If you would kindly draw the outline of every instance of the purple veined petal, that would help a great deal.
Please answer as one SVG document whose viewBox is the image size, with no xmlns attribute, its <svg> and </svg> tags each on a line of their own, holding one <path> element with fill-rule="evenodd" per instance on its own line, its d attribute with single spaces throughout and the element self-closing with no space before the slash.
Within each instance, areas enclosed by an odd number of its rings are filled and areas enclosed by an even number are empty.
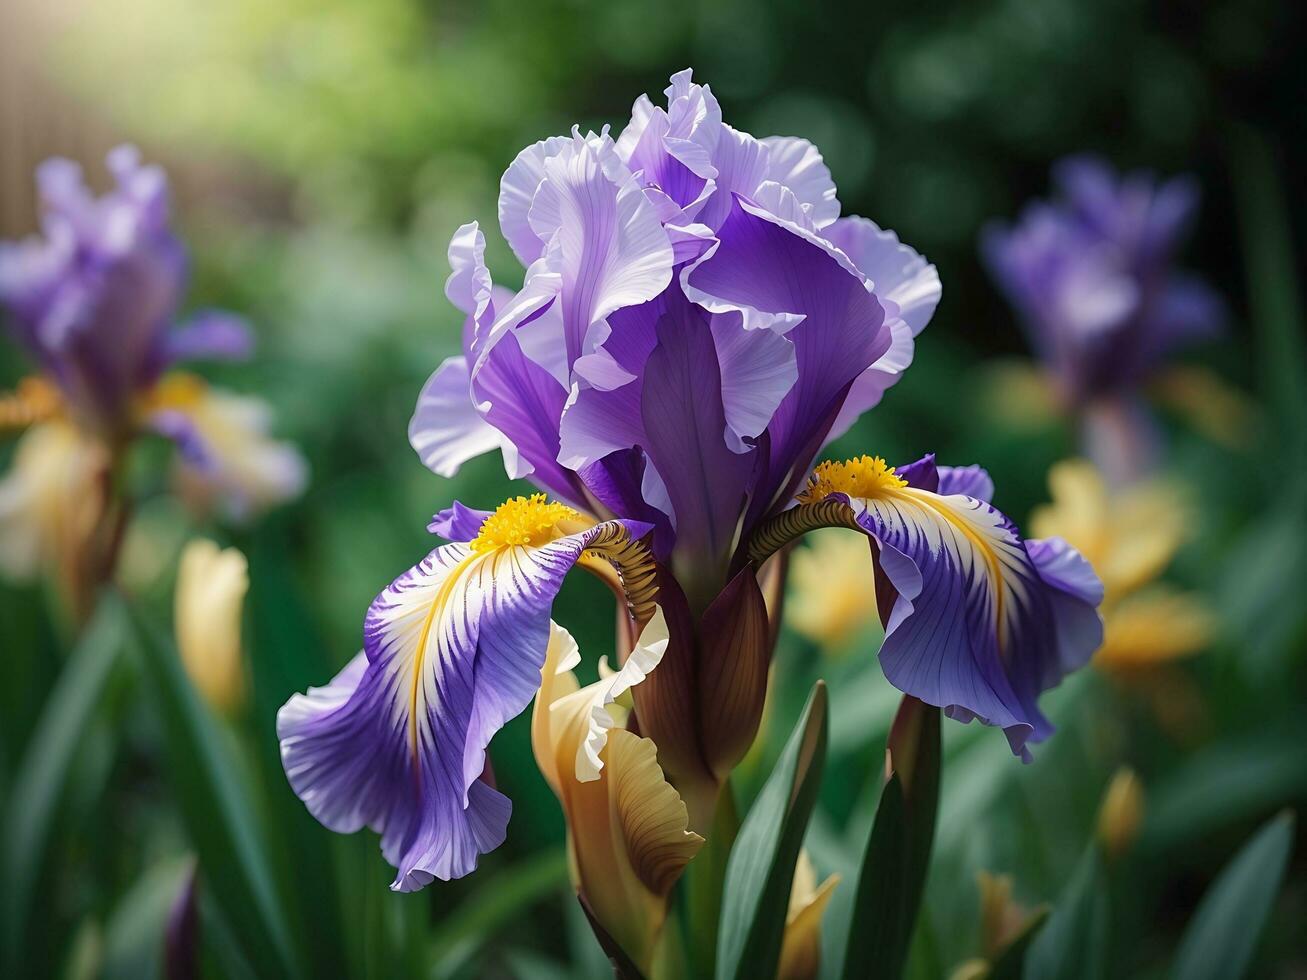
<svg viewBox="0 0 1307 980">
<path fill-rule="evenodd" d="M 909 327 L 913 336 L 918 335 L 930 320 L 940 300 L 942 289 L 936 268 L 912 248 L 900 242 L 894 231 L 883 230 L 870 219 L 853 216 L 838 219 L 823 229 L 822 234 L 845 253 L 871 282 L 877 296 L 886 306 L 887 319 L 893 317 L 888 304 L 893 303 L 897 314 Z"/>
<path fill-rule="evenodd" d="M 751 449 L 750 442 L 765 429 L 785 395 L 792 389 L 798 375 L 794 345 L 786 336 L 767 330 L 744 330 L 741 316 L 733 313 L 712 316 L 711 329 L 721 376 L 721 395 L 727 427 L 726 440 L 733 452 L 742 453 Z"/>
<path fill-rule="evenodd" d="M 912 362 L 915 351 L 915 342 L 910 327 L 902 318 L 895 318 L 889 322 L 892 340 L 890 346 L 878 360 L 855 379 L 825 440 L 828 444 L 846 433 L 861 416 L 878 405 L 886 392 L 897 383 Z"/>
<path fill-rule="evenodd" d="M 558 464 L 560 423 L 569 393 L 546 369 L 525 356 L 514 333 L 506 333 L 493 347 L 471 375 L 471 386 L 478 414 L 502 435 L 501 447 L 504 451 L 505 467 L 510 478 L 530 477 L 538 486 L 568 501 L 579 502 L 585 499 L 575 475 Z"/>
<path fill-rule="evenodd" d="M 694 219 L 714 190 L 712 182 L 717 174 L 712 158 L 722 125 L 720 107 L 708 87 L 693 83 L 691 70 L 687 69 L 673 75 L 666 91 L 668 106 L 666 110 L 653 105 L 647 96 L 641 96 L 633 106 L 631 120 L 614 145 L 616 153 L 640 179 L 659 211 L 662 220 L 683 224 Z"/>
<path fill-rule="evenodd" d="M 475 869 L 479 856 L 503 842 L 511 804 L 482 780 L 487 747 L 495 732 L 524 709 L 538 688 L 548 638 L 550 609 L 564 577 L 586 549 L 619 545 L 647 532 L 648 526 L 607 522 L 536 545 L 511 545 L 492 540 L 484 550 L 462 543 L 442 545 L 385 589 L 371 605 L 364 623 L 364 651 L 328 687 L 293 697 L 277 716 L 283 763 L 292 786 L 314 816 L 331 829 L 348 833 L 367 825 L 381 832 L 383 854 L 397 869 L 394 890 L 413 891 L 434 880 L 460 877 Z M 559 512 L 559 505 L 520 500 L 510 504 Z"/>
<path fill-rule="evenodd" d="M 614 452 L 641 446 L 646 442 L 641 407 L 643 381 L 638 379 L 626 385 L 608 390 L 598 388 L 575 386 L 562 413 L 559 429 L 559 463 L 571 471 L 578 471 Z"/>
<path fill-rule="evenodd" d="M 429 532 L 440 536 L 451 542 L 470 542 L 479 532 L 483 523 L 493 512 L 467 507 L 456 499 L 451 506 L 437 513 L 427 527 Z"/>
<path fill-rule="evenodd" d="M 498 213 L 502 233 L 523 266 L 529 266 L 542 256 L 546 244 L 531 227 L 528 217 L 536 192 L 545 175 L 544 166 L 547 159 L 561 152 L 572 141 L 570 136 L 554 136 L 523 149 L 506 170 L 501 179 Z"/>
<path fill-rule="evenodd" d="M 629 448 L 612 452 L 581 469 L 578 475 L 592 496 L 612 513 L 624 515 L 652 526 L 652 545 L 655 556 L 661 561 L 669 560 L 676 533 L 671 521 L 671 505 L 660 479 L 653 470 L 641 449 Z"/>
<path fill-rule="evenodd" d="M 693 262 L 701 258 L 716 241 L 714 234 L 706 224 L 692 223 L 685 225 L 666 225 L 665 229 L 673 248 L 674 264 L 679 266 L 689 262 Z"/>
<path fill-rule="evenodd" d="M 466 461 L 500 447 L 505 437 L 478 412 L 470 394 L 470 371 L 466 360 L 462 355 L 445 359 L 424 385 L 408 427 L 409 442 L 425 466 L 442 477 L 453 477 Z"/>
<path fill-rule="evenodd" d="M 760 141 L 769 150 L 769 161 L 765 179 L 780 183 L 792 191 L 804 207 L 816 227 L 821 228 L 838 218 L 840 211 L 834 181 L 818 149 L 810 142 L 802 138 L 773 136 Z"/>
<path fill-rule="evenodd" d="M 765 146 L 749 134 L 737 131 L 723 123 L 714 158 L 714 165 L 718 172 L 715 182 L 714 194 L 699 213 L 697 220 L 711 229 L 718 228 L 731 212 L 735 193 L 751 199 L 762 182 L 767 179 L 769 153 Z"/>
<path fill-rule="evenodd" d="M 943 495 L 913 486 L 897 486 L 890 479 L 860 499 L 839 491 L 823 499 L 847 499 L 856 523 L 877 543 L 882 570 L 896 593 L 880 657 L 886 676 L 896 687 L 963 720 L 975 718 L 1004 729 L 1016 754 L 1028 759 L 1027 743 L 1043 740 L 1053 729 L 1037 706 L 1037 696 L 1090 657 L 1101 640 L 1101 624 L 1096 609 L 1102 590 L 1087 563 L 1063 542 L 1028 547 L 1011 521 L 986 502 L 962 494 Z M 929 458 L 903 470 L 926 482 L 935 473 L 946 487 L 958 478 L 955 470 L 936 474 Z"/>
<path fill-rule="evenodd" d="M 752 505 L 761 508 L 755 516 L 789 501 L 834 421 L 852 382 L 889 350 L 891 339 L 882 308 L 846 255 L 820 237 L 775 217 L 737 197 L 734 210 L 719 231 L 720 245 L 683 274 L 687 297 L 719 314 L 740 309 L 748 324 L 749 310 L 768 315 L 784 314 L 798 323 L 785 335 L 794 345 L 798 379 L 780 403 L 767 428 L 768 468 Z"/>
<path fill-rule="evenodd" d="M 991 477 L 985 469 L 975 464 L 959 467 L 936 465 L 935 454 L 931 453 L 911 463 L 897 467 L 894 474 L 912 487 L 945 496 L 964 495 L 986 503 L 992 503 L 994 485 Z"/>
<path fill-rule="evenodd" d="M 994 491 L 993 480 L 985 469 L 977 465 L 973 465 L 958 467 L 938 466 L 938 493 L 942 495 L 964 495 L 986 503 L 992 502 Z M 1027 542 L 1028 546 L 1034 542 Z"/>
<path fill-rule="evenodd" d="M 445 295 L 453 305 L 471 319 L 474 325 L 474 336 L 479 335 L 483 323 L 494 318 L 493 281 L 484 259 L 485 239 L 476 221 L 461 225 L 451 238 L 447 253 L 451 270 L 444 287 Z"/>
<path fill-rule="evenodd" d="M 721 376 L 707 312 L 681 298 L 670 305 L 657 324 L 658 343 L 645 366 L 640 408 L 645 434 L 644 450 L 664 482 L 672 507 L 679 551 L 697 561 L 725 560 L 729 555 L 744 508 L 747 482 L 756 465 L 755 456 L 735 453 L 727 443 Z"/>
<path fill-rule="evenodd" d="M 243 317 L 221 310 L 202 310 L 167 335 L 165 359 L 168 364 L 195 359 L 226 360 L 244 360 L 253 353 L 254 340 L 248 321 Z"/>
<path fill-rule="evenodd" d="M 940 468 L 936 462 L 936 457 L 934 453 L 928 453 L 919 459 L 907 464 L 900 465 L 894 468 L 895 475 L 911 487 L 933 493 L 938 493 L 940 484 Z"/>
<path fill-rule="evenodd" d="M 570 145 L 545 162 L 545 179 L 538 189 L 528 217 L 533 231 L 557 245 L 556 266 L 560 278 L 565 347 L 569 364 L 584 353 L 584 341 L 592 325 L 622 307 L 640 304 L 659 294 L 670 281 L 673 257 L 671 243 L 646 195 L 616 155 L 607 136 L 584 139 L 576 132 Z"/>
<path fill-rule="evenodd" d="M 752 203 L 762 210 L 770 213 L 773 217 L 815 236 L 818 228 L 812 220 L 808 208 L 789 187 L 772 180 L 765 180 L 758 187 L 752 196 Z"/>
</svg>

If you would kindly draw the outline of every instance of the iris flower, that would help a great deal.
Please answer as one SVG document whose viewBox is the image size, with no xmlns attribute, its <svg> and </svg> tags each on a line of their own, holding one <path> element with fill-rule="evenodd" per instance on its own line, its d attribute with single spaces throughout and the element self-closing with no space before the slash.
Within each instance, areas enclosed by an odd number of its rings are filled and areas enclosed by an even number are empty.
<svg viewBox="0 0 1307 980">
<path fill-rule="evenodd" d="M 1141 386 L 1155 377 L 1178 350 L 1218 334 L 1224 315 L 1221 301 L 1201 279 L 1176 269 L 1176 256 L 1197 208 L 1198 192 L 1193 180 L 1183 177 L 1161 182 L 1146 174 L 1117 175 L 1104 161 L 1074 157 L 1060 163 L 1053 173 L 1060 197 L 1052 203 L 1033 202 L 1014 227 L 993 227 L 983 236 L 982 249 L 997 282 L 1021 318 L 1032 345 L 1053 381 L 1061 400 L 1084 424 L 1087 452 L 1115 479 L 1134 478 L 1146 470 L 1154 452 L 1155 430 L 1140 393 Z"/>
<path fill-rule="evenodd" d="M 881 662 L 894 685 L 951 713 L 1002 727 L 1019 755 L 1052 730 L 1035 703 L 1039 694 L 1089 657 L 1098 642 L 1100 585 L 1086 562 L 1062 540 L 1028 541 L 989 502 L 993 486 L 981 469 L 936 467 L 930 456 L 898 472 L 871 458 L 812 467 L 821 449 L 879 401 L 906 368 L 941 295 L 935 268 L 869 219 L 841 215 L 835 187 L 817 148 L 799 137 L 754 138 L 723 123 L 717 98 L 686 71 L 673 75 L 663 108 L 642 95 L 620 134 L 571 132 L 528 146 L 509 166 L 500 185 L 499 227 L 527 271 L 517 292 L 494 285 L 479 224 L 465 224 L 452 237 L 446 296 L 465 315 L 461 352 L 440 364 L 421 392 L 408 434 L 423 463 L 445 477 L 475 455 L 498 449 L 510 477 L 530 479 L 542 492 L 486 512 L 455 503 L 430 525 L 446 541 L 379 595 L 365 618 L 364 649 L 329 686 L 290 699 L 278 720 L 290 784 L 322 823 L 340 832 L 373 826 L 402 891 L 466 873 L 505 836 L 510 804 L 490 783 L 485 753 L 492 736 L 540 690 L 536 725 L 597 702 L 557 675 L 575 654 L 550 659 L 550 608 L 566 571 L 577 564 L 600 573 L 620 597 L 619 676 L 636 660 L 655 615 L 666 625 L 666 648 L 621 695 L 607 744 L 611 780 L 619 778 L 614 751 L 650 740 L 631 772 L 668 803 L 666 828 L 705 835 L 726 778 L 753 741 L 761 715 L 774 634 L 757 573 L 773 553 L 817 526 L 849 527 L 867 537 L 889 623 Z M 611 824 L 586 832 L 570 785 L 592 766 L 552 734 L 536 751 L 569 816 L 578 892 L 599 912 L 587 849 L 613 841 Z M 641 879 L 613 900 L 625 903 L 664 893 L 665 879 Z M 637 957 L 647 951 L 647 930 L 629 938 Z M 663 779 L 686 809 L 686 819 L 660 788 Z"/>
<path fill-rule="evenodd" d="M 248 355 L 252 339 L 243 319 L 221 310 L 204 310 L 182 319 L 179 314 L 187 279 L 187 255 L 170 226 L 167 180 L 159 167 L 142 163 L 134 147 L 122 146 L 109 153 L 107 162 L 116 186 L 98 198 L 86 187 L 76 163 L 52 158 L 37 170 L 43 235 L 0 244 L 0 301 L 15 338 L 40 369 L 0 403 L 0 426 L 30 430 L 13 472 L 0 486 L 0 500 L 12 500 L 27 493 L 58 495 L 76 469 L 81 475 L 76 494 L 89 503 L 104 495 L 109 472 L 131 440 L 143 432 L 157 432 L 177 442 L 183 478 L 236 516 L 297 494 L 305 483 L 305 465 L 297 450 L 268 438 L 264 406 L 215 389 L 176 366 L 192 359 L 239 359 Z M 30 553 L 60 549 L 18 505 L 0 512 L 7 533 L 43 537 L 46 544 L 26 549 Z M 53 424 L 77 433 L 79 466 L 57 465 L 55 446 L 72 438 L 40 434 Z M 11 570 L 30 575 L 33 562 L 7 558 Z M 94 456 L 97 468 L 84 464 Z"/>
</svg>

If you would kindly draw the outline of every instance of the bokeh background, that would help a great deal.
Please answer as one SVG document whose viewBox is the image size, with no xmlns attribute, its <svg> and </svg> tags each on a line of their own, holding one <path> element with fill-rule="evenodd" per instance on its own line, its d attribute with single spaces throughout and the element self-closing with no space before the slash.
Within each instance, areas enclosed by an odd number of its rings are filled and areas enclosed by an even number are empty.
<svg viewBox="0 0 1307 980">
<path fill-rule="evenodd" d="M 1188 356 L 1220 374 L 1236 397 L 1237 437 L 1168 413 L 1168 467 L 1194 491 L 1194 532 L 1169 577 L 1209 598 L 1221 624 L 1210 650 L 1182 667 L 1172 689 L 1141 695 L 1087 671 L 1049 699 L 1062 733 L 1023 769 L 993 733 L 949 725 L 943 813 L 915 970 L 937 977 L 975 949 L 976 870 L 1010 871 L 1026 904 L 1054 898 L 1088 837 L 1104 782 L 1120 763 L 1136 766 L 1148 793 L 1148 820 L 1110 938 L 1126 976 L 1158 972 L 1202 889 L 1249 831 L 1280 808 L 1307 800 L 1306 640 L 1307 456 L 1299 246 L 1304 238 L 1305 78 L 1292 4 L 1261 0 L 1178 3 L 989 0 L 909 5 L 728 2 L 340 0 L 8 0 L 0 9 L 0 236 L 36 230 L 32 168 L 51 154 L 78 158 L 104 187 L 103 153 L 127 140 L 170 171 L 179 226 L 193 253 L 192 303 L 237 309 L 256 324 L 260 349 L 250 364 L 216 370 L 276 405 L 280 433 L 301 445 L 313 470 L 308 493 L 249 528 L 200 528 L 248 553 L 252 584 L 246 626 L 254 699 L 232 732 L 267 820 L 280 895 L 319 975 L 389 975 L 418 966 L 437 975 L 581 975 L 603 969 L 566 893 L 561 813 L 531 760 L 525 715 L 495 740 L 496 778 L 516 803 L 508 842 L 470 879 L 393 897 L 372 835 L 334 839 L 310 820 L 280 779 L 272 717 L 291 692 L 324 681 L 359 648 L 362 612 L 378 590 L 427 551 L 427 519 L 455 498 L 488 507 L 509 493 L 497 456 L 477 460 L 451 481 L 426 472 L 406 443 L 406 425 L 420 384 L 457 343 L 458 315 L 442 298 L 449 234 L 473 217 L 493 229 L 499 174 L 523 145 L 571 127 L 623 126 L 635 95 L 660 92 L 670 72 L 690 64 L 721 100 L 727 121 L 756 134 L 806 135 L 824 151 L 845 208 L 894 229 L 938 265 L 945 296 L 904 380 L 840 445 L 901 461 L 933 450 L 950 463 L 982 462 L 995 474 L 1001 509 L 1020 518 L 1045 499 L 1048 467 L 1076 452 L 1075 431 L 1052 413 L 1004 406 L 1001 364 L 1029 357 L 1021 329 L 986 275 L 976 247 L 980 229 L 1048 191 L 1050 165 L 1065 154 L 1094 150 L 1118 166 L 1196 175 L 1204 201 L 1185 260 L 1228 299 L 1228 335 Z M 63 969 L 93 947 L 123 958 L 149 944 L 183 872 L 189 845 L 170 805 L 159 729 L 126 675 L 96 723 L 44 871 L 28 937 L 34 976 Z M 893 696 L 874 663 L 875 625 L 838 656 L 790 633 L 782 638 L 769 739 L 739 781 L 745 794 L 798 712 L 790 693 L 825 675 L 833 684 L 833 760 L 809 847 L 820 869 L 838 871 L 869 824 Z M 0 776 L 31 734 L 69 645 L 38 586 L 0 590 Z M 145 503 L 125 554 L 123 582 L 168 616 L 177 554 L 196 526 L 167 496 Z M 1274 914 L 1257 976 L 1307 975 L 1307 883 L 1302 855 Z M 571 580 L 556 613 L 589 652 L 609 649 L 612 612 L 599 585 Z M 494 233 L 487 254 L 498 281 L 511 283 L 518 266 Z M 23 374 L 23 358 L 2 346 L 0 386 Z M 1182 722 L 1158 716 L 1157 703 L 1185 703 Z"/>
</svg>

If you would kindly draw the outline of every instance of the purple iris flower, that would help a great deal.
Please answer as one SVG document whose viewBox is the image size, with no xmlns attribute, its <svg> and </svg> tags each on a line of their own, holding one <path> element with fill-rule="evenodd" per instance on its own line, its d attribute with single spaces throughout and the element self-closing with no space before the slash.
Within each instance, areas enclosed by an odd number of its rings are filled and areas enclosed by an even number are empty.
<svg viewBox="0 0 1307 980">
<path fill-rule="evenodd" d="M 1061 542 L 1022 542 L 1014 527 L 987 503 L 992 487 L 983 471 L 914 464 L 912 486 L 894 476 L 892 507 L 875 486 L 846 481 L 818 500 L 808 478 L 819 451 L 877 402 L 911 362 L 915 338 L 930 320 L 942 292 L 934 266 L 866 218 L 842 217 L 829 171 L 816 148 L 798 137 L 755 138 L 724 124 L 714 95 L 685 71 L 672 76 L 665 109 L 642 95 L 621 135 L 571 132 L 526 147 L 503 174 L 499 226 L 527 273 L 518 292 L 496 286 L 484 261 L 485 237 L 476 222 L 461 226 L 451 240 L 446 295 L 465 315 L 461 353 L 442 362 L 423 388 L 408 432 L 427 467 L 449 477 L 468 459 L 498 448 L 510 477 L 531 479 L 544 493 L 484 512 L 455 503 L 430 528 L 450 541 L 380 594 L 367 615 L 364 651 L 327 687 L 291 699 L 278 718 L 283 757 L 293 788 L 322 822 L 335 830 L 377 829 L 400 890 L 467 873 L 504 835 L 509 803 L 484 780 L 485 749 L 495 731 L 527 705 L 545 662 L 550 607 L 566 571 L 576 563 L 600 572 L 629 605 L 628 639 L 638 636 L 655 599 L 669 624 L 669 645 L 661 667 L 633 692 L 640 731 L 657 743 L 659 764 L 689 807 L 691 829 L 706 826 L 723 780 L 757 730 L 773 631 L 755 575 L 765 558 L 799 534 L 824 522 L 852 527 L 875 538 L 892 615 L 885 667 L 895 685 L 958 716 L 1004 727 L 1017 753 L 1051 729 L 1033 702 L 1097 646 L 1096 580 L 1081 557 Z"/>
<path fill-rule="evenodd" d="M 1175 268 L 1176 257 L 1198 204 L 1196 183 L 1186 176 L 1160 182 L 1144 172 L 1120 176 L 1101 160 L 1071 157 L 1053 170 L 1059 200 L 1031 203 L 1015 227 L 992 227 L 982 237 L 982 250 L 998 284 L 1019 313 L 1031 343 L 1053 377 L 1065 404 L 1091 424 L 1090 440 L 1124 440 L 1117 453 L 1124 457 L 1146 455 L 1152 428 L 1135 392 L 1179 349 L 1218 334 L 1224 315 L 1222 302 L 1204 282 Z"/>
<path fill-rule="evenodd" d="M 638 518 L 656 525 L 655 551 L 710 595 L 741 539 L 758 520 L 789 501 L 819 449 L 880 399 L 911 361 L 914 337 L 927 324 L 941 295 L 937 270 L 892 234 L 865 218 L 841 217 L 834 182 L 815 146 L 799 138 L 754 138 L 723 123 L 716 98 L 685 71 L 673 76 L 664 110 L 642 95 L 617 140 L 605 132 L 552 137 L 522 151 L 503 176 L 499 208 L 501 230 L 526 269 L 524 287 L 515 294 L 496 288 L 484 263 L 484 237 L 476 222 L 459 228 L 451 243 L 448 297 L 467 314 L 462 353 L 445 361 L 426 384 L 410 427 L 411 441 L 429 468 L 446 477 L 472 456 L 499 448 L 511 477 L 528 477 L 547 492 L 593 512 Z"/>
<path fill-rule="evenodd" d="M 167 180 L 160 167 L 142 164 L 135 148 L 122 145 L 108 155 L 107 164 L 116 186 L 98 198 L 85 186 L 79 166 L 65 159 L 50 159 L 36 171 L 43 213 L 43 236 L 0 244 L 0 304 L 7 308 L 14 334 L 54 381 L 82 426 L 115 440 L 133 427 L 137 399 L 179 360 L 201 357 L 237 358 L 248 354 L 251 339 L 243 320 L 230 313 L 206 310 L 178 323 L 178 310 L 188 277 L 185 251 L 170 229 Z"/>
</svg>

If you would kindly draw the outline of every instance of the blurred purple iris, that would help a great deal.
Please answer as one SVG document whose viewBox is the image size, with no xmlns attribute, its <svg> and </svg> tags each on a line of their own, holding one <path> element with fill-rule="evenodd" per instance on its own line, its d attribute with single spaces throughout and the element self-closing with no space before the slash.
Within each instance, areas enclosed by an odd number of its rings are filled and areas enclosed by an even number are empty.
<svg viewBox="0 0 1307 980">
<path fill-rule="evenodd" d="M 42 208 L 43 237 L 0 243 L 0 303 L 9 311 L 14 334 L 57 385 L 81 425 L 110 439 L 122 438 L 134 425 L 135 400 L 159 379 L 163 371 L 180 360 L 201 357 L 237 358 L 248 354 L 251 339 L 243 320 L 227 312 L 203 311 L 180 324 L 176 318 L 187 280 L 186 252 L 169 227 L 167 179 L 160 167 L 142 164 L 134 147 L 120 146 L 106 160 L 116 186 L 98 198 L 85 185 L 79 166 L 65 159 L 50 159 L 38 169 L 37 180 Z"/>
<path fill-rule="evenodd" d="M 1115 472 L 1130 468 L 1131 458 L 1146 455 L 1152 427 L 1135 393 L 1178 349 L 1216 335 L 1224 318 L 1222 302 L 1205 283 L 1176 269 L 1174 260 L 1199 202 L 1195 181 L 1184 176 L 1160 182 L 1144 172 L 1118 176 L 1104 161 L 1071 157 L 1053 170 L 1059 199 L 1030 204 L 1015 227 L 991 227 L 983 236 L 982 249 L 994 276 L 1023 321 L 1031 343 L 1053 377 L 1063 401 L 1087 423 L 1089 440 L 1104 440 L 1102 462 Z"/>
</svg>

